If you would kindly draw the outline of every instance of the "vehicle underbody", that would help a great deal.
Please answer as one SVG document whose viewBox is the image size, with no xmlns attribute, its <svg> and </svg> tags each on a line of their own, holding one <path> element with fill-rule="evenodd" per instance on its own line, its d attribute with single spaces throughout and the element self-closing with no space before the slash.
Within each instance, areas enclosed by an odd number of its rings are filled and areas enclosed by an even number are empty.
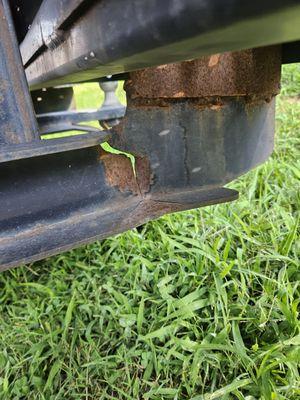
<svg viewBox="0 0 300 400">
<path fill-rule="evenodd" d="M 237 192 L 223 186 L 266 160 L 274 150 L 275 98 L 280 91 L 281 64 L 300 61 L 300 1 L 278 0 L 253 1 L 243 5 L 237 0 L 69 0 L 32 0 L 29 6 L 26 0 L 0 0 L 0 270 L 35 261 L 135 227 L 165 214 L 235 200 L 238 196 Z M 73 92 L 72 85 L 98 81 L 105 95 L 105 101 L 99 110 L 72 110 Z M 116 82 L 124 80 L 127 97 L 126 109 L 115 96 Z M 134 162 L 124 154 L 109 153 L 100 146 L 105 142 L 134 158 Z M 53 133 L 82 132 L 57 138 Z M 99 121 L 98 129 L 89 125 L 89 121 Z"/>
</svg>

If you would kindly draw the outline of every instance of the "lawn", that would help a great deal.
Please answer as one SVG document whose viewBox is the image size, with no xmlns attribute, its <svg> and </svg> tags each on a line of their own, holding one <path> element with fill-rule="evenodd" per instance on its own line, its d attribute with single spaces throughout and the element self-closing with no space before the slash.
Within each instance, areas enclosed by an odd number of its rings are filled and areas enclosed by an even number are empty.
<svg viewBox="0 0 300 400">
<path fill-rule="evenodd" d="M 272 157 L 267 163 L 237 180 L 229 186 L 240 191 L 240 199 L 236 202 L 167 216 L 133 231 L 24 267 L 2 273 L 0 279 L 0 398 L 5 400 L 16 399 L 133 399 L 223 400 L 236 399 L 255 400 L 300 399 L 300 222 L 300 96 L 300 64 L 284 68 L 282 95 L 278 98 L 276 148 Z M 78 106 L 91 107 L 102 101 L 95 85 L 76 88 Z"/>
</svg>

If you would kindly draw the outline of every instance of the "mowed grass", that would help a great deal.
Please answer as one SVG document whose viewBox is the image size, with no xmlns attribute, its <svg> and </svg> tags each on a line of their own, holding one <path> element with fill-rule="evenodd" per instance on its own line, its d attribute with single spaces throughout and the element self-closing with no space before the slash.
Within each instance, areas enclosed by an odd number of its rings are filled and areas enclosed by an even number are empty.
<svg viewBox="0 0 300 400">
<path fill-rule="evenodd" d="M 284 95 L 278 100 L 276 151 L 267 163 L 237 180 L 230 186 L 240 191 L 240 199 L 236 202 L 167 216 L 133 231 L 31 265 L 0 274 L 0 399 L 178 399 L 209 400 L 218 399 L 273 400 L 281 399 L 300 400 L 300 328 L 299 315 L 300 293 L 300 102 L 297 96 L 300 83 L 299 65 L 284 69 Z M 77 90 L 80 105 L 94 106 L 98 95 L 94 86 L 87 86 Z"/>
</svg>

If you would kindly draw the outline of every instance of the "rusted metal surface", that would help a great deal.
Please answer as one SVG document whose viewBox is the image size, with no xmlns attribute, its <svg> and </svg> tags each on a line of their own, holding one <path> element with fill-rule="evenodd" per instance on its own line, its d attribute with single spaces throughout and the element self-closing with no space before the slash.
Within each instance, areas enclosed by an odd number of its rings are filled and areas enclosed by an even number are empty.
<svg viewBox="0 0 300 400">
<path fill-rule="evenodd" d="M 130 160 L 127 156 L 119 154 L 114 154 L 108 153 L 101 149 L 100 156 L 100 160 L 104 163 L 106 178 L 108 185 L 118 188 L 122 192 L 130 192 L 134 194 L 138 194 L 139 190 L 136 178 L 134 172 L 133 167 Z"/>
<path fill-rule="evenodd" d="M 139 192 L 142 196 L 149 192 L 150 192 L 151 187 L 154 183 L 154 176 L 151 170 L 150 162 L 148 158 L 149 157 L 143 156 L 145 157 L 138 156 L 136 157 L 135 158 L 135 174 L 139 190 Z"/>
<path fill-rule="evenodd" d="M 100 159 L 103 163 L 105 168 L 106 178 L 108 184 L 113 187 L 117 187 L 122 192 L 130 192 L 135 195 L 145 195 L 150 189 L 152 175 L 149 162 L 146 157 L 137 157 L 135 160 L 135 165 L 133 165 L 129 157 L 121 154 L 115 154 L 109 153 L 101 149 L 100 154 Z"/>
<path fill-rule="evenodd" d="M 172 98 L 176 99 L 195 98 L 204 100 L 208 97 L 252 96 L 269 98 L 279 93 L 280 88 L 281 58 L 281 46 L 270 46 L 272 47 L 254 49 L 243 51 L 219 54 L 203 57 L 197 60 L 161 66 L 132 72 L 126 86 L 126 90 L 130 99 L 142 98 L 147 99 Z"/>
<path fill-rule="evenodd" d="M 37 260 L 130 229 L 167 213 L 233 200 L 237 198 L 237 192 L 227 189 L 219 189 L 195 191 L 183 199 L 182 195 L 157 198 L 150 193 L 133 193 L 129 190 L 122 191 L 114 182 L 110 182 L 103 158 L 99 157 L 99 147 L 95 147 L 61 154 L 49 155 L 46 159 L 40 158 L 21 160 L 17 164 L 13 163 L 2 164 L 0 171 L 0 270 Z M 12 187 L 7 184 L 12 181 L 16 184 Z M 126 162 L 127 174 L 130 166 Z M 111 155 L 116 159 L 117 155 Z M 14 191 L 15 186 L 18 190 Z"/>
<path fill-rule="evenodd" d="M 147 69 L 131 73 L 126 85 L 128 108 L 125 118 L 113 135 L 111 144 L 123 150 L 145 156 L 149 158 L 155 184 L 150 192 L 165 195 L 169 193 L 183 192 L 202 187 L 221 186 L 267 159 L 273 149 L 274 123 L 274 98 L 279 89 L 281 65 L 280 46 L 205 57 L 199 60 Z"/>
<path fill-rule="evenodd" d="M 274 60 L 265 67 L 259 65 L 264 58 L 260 51 L 247 52 L 240 56 L 240 65 L 236 55 L 215 56 L 194 63 L 132 73 L 127 84 L 128 106 L 125 117 L 117 127 L 112 128 L 110 142 L 113 147 L 129 153 L 135 157 L 135 170 L 127 156 L 104 152 L 99 146 L 2 164 L 0 170 L 0 264 L 2 269 L 40 259 L 89 242 L 127 230 L 167 213 L 234 200 L 239 194 L 222 186 L 267 159 L 273 148 L 274 126 L 274 96 L 278 89 L 279 79 L 277 52 L 277 48 L 265 50 L 265 57 Z M 181 68 L 183 76 L 189 71 L 192 75 L 186 87 L 179 78 Z M 268 75 L 267 70 L 271 81 L 262 85 L 261 80 Z M 215 75 L 219 78 L 218 82 L 205 82 Z M 248 78 L 245 70 L 248 64 Z M 14 187 L 8 185 L 13 181 Z"/>
</svg>

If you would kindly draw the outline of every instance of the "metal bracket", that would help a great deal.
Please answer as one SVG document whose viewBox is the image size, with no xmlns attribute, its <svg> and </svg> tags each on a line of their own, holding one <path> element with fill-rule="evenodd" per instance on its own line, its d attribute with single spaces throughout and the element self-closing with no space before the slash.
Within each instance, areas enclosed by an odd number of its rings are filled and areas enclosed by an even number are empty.
<svg viewBox="0 0 300 400">
<path fill-rule="evenodd" d="M 91 134 L 70 137 L 52 140 L 41 140 L 40 134 L 22 63 L 18 44 L 13 24 L 9 5 L 7 0 L 1 0 L 0 5 L 0 104 L 0 163 L 15 160 L 40 156 L 94 146 L 101 143 L 107 139 L 109 132 L 100 130 L 93 129 Z M 64 130 L 74 130 L 74 126 L 70 125 L 69 127 L 64 126 Z M 90 132 L 90 128 L 85 129 L 81 127 L 82 130 Z M 58 131 L 62 131 L 61 127 Z"/>
</svg>

